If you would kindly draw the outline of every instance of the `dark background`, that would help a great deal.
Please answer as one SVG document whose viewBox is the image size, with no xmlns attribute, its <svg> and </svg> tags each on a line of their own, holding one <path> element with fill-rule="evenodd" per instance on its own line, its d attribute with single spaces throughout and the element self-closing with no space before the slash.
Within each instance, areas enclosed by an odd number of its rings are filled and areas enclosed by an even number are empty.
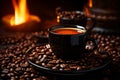
<svg viewBox="0 0 120 80">
<path fill-rule="evenodd" d="M 59 6 L 63 8 L 64 9 L 66 9 L 71 10 L 69 9 L 74 10 L 82 10 L 83 6 L 87 1 L 88 0 L 78 0 L 80 1 L 76 0 L 27 0 L 27 4 L 30 12 L 32 14 L 39 15 L 37 16 L 44 17 L 53 18 L 55 15 L 55 11 L 56 7 L 60 7 Z M 8 14 L 13 14 L 14 12 L 12 4 L 12 0 L 0 0 L 0 18 Z"/>
<path fill-rule="evenodd" d="M 55 16 L 55 11 L 56 7 L 60 7 L 59 6 L 63 8 L 61 9 L 72 10 L 82 10 L 83 6 L 87 1 L 88 0 L 78 0 L 80 1 L 76 0 L 27 0 L 27 3 L 29 10 L 30 13 L 38 16 L 43 19 L 47 19 L 45 18 L 50 19 L 55 18 L 56 14 Z M 14 14 L 14 12 L 12 4 L 12 0 L 0 0 L 0 19 L 4 16 L 8 14 Z"/>
</svg>

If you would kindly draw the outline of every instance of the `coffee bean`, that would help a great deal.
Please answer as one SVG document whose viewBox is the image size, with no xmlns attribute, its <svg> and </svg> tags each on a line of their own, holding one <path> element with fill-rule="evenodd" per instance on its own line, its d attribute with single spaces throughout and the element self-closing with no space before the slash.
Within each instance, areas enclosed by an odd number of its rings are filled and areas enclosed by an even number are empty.
<svg viewBox="0 0 120 80">
<path fill-rule="evenodd" d="M 18 67 L 14 70 L 19 71 L 23 70 L 20 68 L 22 67 Z"/>
<path fill-rule="evenodd" d="M 2 73 L 6 73 L 6 74 L 10 71 L 8 69 L 4 69 L 3 68 Z"/>
<path fill-rule="evenodd" d="M 49 61 L 50 64 L 56 64 L 56 60 L 51 60 L 53 61 Z"/>
<path fill-rule="evenodd" d="M 60 67 L 62 68 L 64 68 L 68 65 L 64 64 L 61 64 Z"/>
<path fill-rule="evenodd" d="M 77 66 L 77 70 L 81 70 L 82 69 L 81 66 Z"/>
<path fill-rule="evenodd" d="M 38 64 L 42 63 L 41 62 L 37 60 L 35 63 Z"/>
<path fill-rule="evenodd" d="M 14 77 L 15 74 L 11 72 L 12 73 L 7 74 L 11 77 Z"/>
<path fill-rule="evenodd" d="M 59 68 L 60 64 L 58 64 L 54 66 L 53 65 L 52 69 L 57 70 Z"/>
<path fill-rule="evenodd" d="M 15 80 L 15 77 L 11 77 L 11 80 Z"/>
<path fill-rule="evenodd" d="M 34 77 L 35 74 L 32 73 L 30 76 L 30 77 Z"/>
<path fill-rule="evenodd" d="M 52 64 L 48 64 L 50 63 L 46 64 L 46 66 L 50 68 L 54 67 L 54 65 Z"/>
</svg>

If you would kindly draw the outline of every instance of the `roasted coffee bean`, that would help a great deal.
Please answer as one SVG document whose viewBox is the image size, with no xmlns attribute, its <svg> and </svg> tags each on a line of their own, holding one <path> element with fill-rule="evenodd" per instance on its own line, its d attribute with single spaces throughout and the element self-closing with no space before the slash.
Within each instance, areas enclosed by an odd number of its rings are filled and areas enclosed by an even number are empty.
<svg viewBox="0 0 120 80">
<path fill-rule="evenodd" d="M 64 64 L 61 64 L 60 67 L 62 68 L 64 68 L 68 65 Z"/>
<path fill-rule="evenodd" d="M 2 73 L 6 73 L 6 74 L 10 71 L 8 69 L 4 69 L 3 68 Z"/>
<path fill-rule="evenodd" d="M 54 64 L 59 63 L 55 60 L 53 60 L 48 62 L 51 64 Z"/>
<path fill-rule="evenodd" d="M 35 63 L 38 64 L 42 63 L 41 62 L 37 60 Z"/>
<path fill-rule="evenodd" d="M 19 71 L 23 70 L 20 68 L 22 67 L 18 67 L 14 70 Z"/>
</svg>

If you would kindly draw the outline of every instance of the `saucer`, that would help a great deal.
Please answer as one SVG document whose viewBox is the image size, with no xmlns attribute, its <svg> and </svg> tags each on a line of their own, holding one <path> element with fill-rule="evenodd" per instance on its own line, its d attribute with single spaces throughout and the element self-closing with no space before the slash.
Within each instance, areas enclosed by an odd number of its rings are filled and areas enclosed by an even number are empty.
<svg viewBox="0 0 120 80">
<path fill-rule="evenodd" d="M 50 59 L 44 58 L 44 61 L 41 60 L 43 59 L 37 59 L 37 57 L 40 57 L 42 55 L 42 56 L 46 55 L 46 51 L 44 51 L 45 46 L 49 47 L 50 50 L 50 48 L 49 44 L 42 44 L 36 47 L 32 48 L 31 48 L 26 51 L 26 59 L 33 67 L 34 68 L 38 70 L 42 73 L 44 73 L 50 75 L 66 76 L 77 76 L 84 75 L 88 75 L 92 73 L 92 74 L 100 71 L 105 69 L 110 63 L 111 62 L 108 58 L 104 59 L 103 63 L 100 65 L 95 67 L 95 66 L 90 68 L 76 69 L 78 68 L 66 70 L 65 69 L 57 68 L 59 69 L 54 69 L 54 65 L 53 68 L 49 67 L 44 64 L 48 63 L 46 64 L 50 63 Z M 80 66 L 81 68 L 81 65 L 79 61 L 77 64 L 77 61 L 71 61 L 73 62 L 67 61 L 64 62 L 63 60 L 56 58 L 56 60 L 61 60 L 61 62 L 57 63 L 51 63 L 53 64 L 58 65 L 60 66 L 58 67 L 63 67 L 59 65 L 61 64 L 66 64 L 67 62 L 67 67 L 69 67 L 71 65 L 77 65 L 78 67 Z M 42 50 L 43 50 L 42 54 L 40 51 L 39 53 L 34 53 L 33 52 L 34 52 L 36 48 L 42 48 L 41 49 L 42 52 Z M 52 54 L 48 54 L 47 58 L 48 57 L 49 58 L 50 56 L 48 55 L 55 56 L 53 52 L 50 53 Z M 35 54 L 41 54 L 40 56 L 33 55 Z M 33 59 L 29 58 L 31 57 L 31 52 L 32 54 L 33 58 L 32 56 Z M 88 67 L 87 65 L 85 66 L 84 64 L 84 67 Z M 37 63 L 35 62 L 38 61 Z M 86 64 L 85 61 L 84 63 Z M 39 50 L 40 50 L 40 49 L 37 49 Z"/>
</svg>

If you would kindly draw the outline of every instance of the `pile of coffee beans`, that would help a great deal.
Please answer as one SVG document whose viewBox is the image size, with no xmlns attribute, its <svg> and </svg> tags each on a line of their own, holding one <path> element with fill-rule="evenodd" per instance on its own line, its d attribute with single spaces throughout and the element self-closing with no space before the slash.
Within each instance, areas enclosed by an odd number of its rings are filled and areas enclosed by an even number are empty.
<svg viewBox="0 0 120 80">
<path fill-rule="evenodd" d="M 98 67 L 104 64 L 105 62 L 104 60 L 108 61 L 107 60 L 107 58 L 108 54 L 104 53 L 98 55 L 100 56 L 96 55 L 93 54 L 95 53 L 86 53 L 85 57 L 82 58 L 78 60 L 66 60 L 68 61 L 60 59 L 56 57 L 56 56 L 52 51 L 49 44 L 45 44 L 47 45 L 42 45 L 38 47 L 33 48 L 32 52 L 29 54 L 29 60 L 30 60 L 35 63 L 42 66 L 52 69 L 57 70 L 67 70 L 71 71 L 75 70 L 73 71 L 78 70 L 86 70 Z"/>
<path fill-rule="evenodd" d="M 5 34 L 0 36 L 0 43 L 1 41 L 0 48 L 0 79 L 7 80 L 48 80 L 47 77 L 40 75 L 39 75 L 40 73 L 35 71 L 29 64 L 26 60 L 25 53 L 27 50 L 28 49 L 32 47 L 35 47 L 37 42 L 38 42 L 39 38 L 34 37 L 39 35 L 44 36 L 45 33 L 41 32 L 37 32 L 33 33 L 19 33 Z"/>
<path fill-rule="evenodd" d="M 113 64 L 112 68 L 116 69 L 111 71 L 115 72 L 113 71 L 115 71 L 116 74 L 116 72 L 120 73 L 120 63 L 119 65 L 120 61 L 120 35 L 114 34 L 114 35 L 110 33 L 111 34 L 104 33 L 106 34 L 100 33 L 102 34 L 97 33 L 93 33 L 92 35 L 91 33 L 91 37 L 92 37 L 98 40 L 98 49 L 93 53 L 96 55 L 100 55 L 97 53 L 104 53 L 109 54 L 107 55 L 111 58 L 112 62 L 112 66 Z"/>
<path fill-rule="evenodd" d="M 43 75 L 42 74 L 41 72 L 35 70 L 26 60 L 25 52 L 30 48 L 33 48 L 32 52 L 29 55 L 28 59 L 34 63 L 41 66 L 46 67 L 50 69 L 59 70 L 84 70 L 94 68 L 102 65 L 108 57 L 112 60 L 112 65 L 113 63 L 112 69 L 106 69 L 104 72 L 111 75 L 113 71 L 119 73 L 120 73 L 120 35 L 110 35 L 99 33 L 94 33 L 90 35 L 92 37 L 98 40 L 98 47 L 96 50 L 85 57 L 82 58 L 77 61 L 69 60 L 71 61 L 65 61 L 60 59 L 55 56 L 51 49 L 49 43 L 37 45 L 40 43 L 44 42 L 44 41 L 45 37 L 48 37 L 48 36 L 47 32 L 40 31 L 42 32 L 26 33 L 17 33 L 1 34 L 0 37 L 0 43 L 1 41 L 0 48 L 0 79 L 7 80 L 30 80 L 56 80 L 56 78 Z M 109 77 L 104 78 L 100 80 L 106 80 L 104 79 L 110 80 Z M 46 42 L 47 40 L 45 41 Z M 91 44 L 92 46 L 92 43 Z"/>
<path fill-rule="evenodd" d="M 56 13 L 58 14 L 60 18 L 65 19 L 81 19 L 85 18 L 85 13 L 78 11 L 63 11 Z"/>
<path fill-rule="evenodd" d="M 91 35 L 92 37 L 98 40 L 98 48 L 94 53 L 94 54 L 99 55 L 98 53 L 105 53 L 109 55 L 113 61 L 114 62 L 120 62 L 120 36 L 118 35 L 111 35 L 105 34 L 93 33 L 95 34 Z"/>
<path fill-rule="evenodd" d="M 57 18 L 57 22 L 61 24 L 82 24 L 80 25 L 85 26 L 87 19 L 84 12 L 78 11 L 62 11 L 56 10 Z"/>
</svg>

